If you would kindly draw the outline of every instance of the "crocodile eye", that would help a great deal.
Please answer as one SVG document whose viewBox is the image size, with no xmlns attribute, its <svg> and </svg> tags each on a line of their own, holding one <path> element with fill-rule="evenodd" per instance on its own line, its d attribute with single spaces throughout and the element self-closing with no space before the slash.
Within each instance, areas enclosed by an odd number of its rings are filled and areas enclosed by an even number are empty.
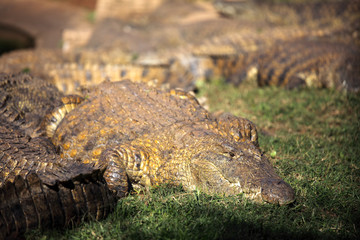
<svg viewBox="0 0 360 240">
<path fill-rule="evenodd" d="M 222 152 L 221 156 L 222 155 L 224 157 L 223 160 L 230 161 L 232 161 L 235 156 L 235 153 L 233 152 Z"/>
<path fill-rule="evenodd" d="M 58 120 L 54 117 L 51 117 L 50 121 L 54 123 L 58 122 L 56 121 Z"/>
</svg>

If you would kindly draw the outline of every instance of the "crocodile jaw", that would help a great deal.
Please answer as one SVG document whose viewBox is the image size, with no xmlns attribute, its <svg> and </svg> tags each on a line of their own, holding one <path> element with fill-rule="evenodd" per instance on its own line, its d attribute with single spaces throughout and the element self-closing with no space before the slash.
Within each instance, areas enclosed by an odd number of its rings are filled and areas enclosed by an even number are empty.
<svg viewBox="0 0 360 240">
<path fill-rule="evenodd" d="M 259 181 L 262 187 L 254 187 L 254 186 L 250 188 L 241 186 L 240 182 L 232 183 L 229 184 L 229 187 L 233 189 L 239 193 L 241 193 L 247 198 L 257 202 L 266 202 L 274 204 L 285 205 L 289 204 L 293 202 L 295 198 L 295 194 L 293 190 L 290 185 L 281 179 L 273 179 L 270 178 L 266 179 L 262 179 Z M 279 193 L 280 191 L 281 195 Z"/>
</svg>

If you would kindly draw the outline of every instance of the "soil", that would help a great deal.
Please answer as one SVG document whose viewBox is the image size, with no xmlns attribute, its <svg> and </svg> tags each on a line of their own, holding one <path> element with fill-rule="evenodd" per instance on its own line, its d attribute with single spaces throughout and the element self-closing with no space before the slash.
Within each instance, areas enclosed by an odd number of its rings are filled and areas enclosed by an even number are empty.
<svg viewBox="0 0 360 240">
<path fill-rule="evenodd" d="M 89 11 L 88 9 L 75 6 L 67 2 L 52 0 L 0 0 L 0 23 L 5 25 L 12 26 L 19 28 L 25 31 L 36 39 L 36 43 L 35 44 L 37 48 L 60 48 L 62 43 L 62 31 L 67 28 L 88 28 L 92 26 L 91 22 L 87 18 Z"/>
</svg>

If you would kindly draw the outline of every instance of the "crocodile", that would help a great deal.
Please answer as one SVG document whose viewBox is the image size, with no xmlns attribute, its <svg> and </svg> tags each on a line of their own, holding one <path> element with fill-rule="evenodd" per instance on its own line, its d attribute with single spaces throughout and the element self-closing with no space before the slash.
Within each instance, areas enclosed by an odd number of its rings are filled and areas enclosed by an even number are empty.
<svg viewBox="0 0 360 240">
<path fill-rule="evenodd" d="M 290 89 L 302 85 L 317 87 L 328 87 L 340 89 L 343 88 L 355 91 L 360 91 L 360 82 L 358 81 L 360 72 L 360 49 L 342 43 L 325 41 L 309 41 L 305 40 L 292 42 L 271 48 L 264 54 L 262 54 L 258 70 L 257 80 L 259 86 L 272 85 L 283 86 Z"/>
<path fill-rule="evenodd" d="M 69 101 L 55 86 L 41 79 L 22 73 L 9 75 L 0 74 L 0 177 L 0 239 L 7 238 L 16 238 L 28 230 L 39 227 L 43 229 L 76 225 L 83 219 L 101 219 L 107 216 L 114 206 L 115 199 L 109 191 L 103 177 L 104 168 L 95 168 L 91 165 L 75 163 L 61 159 L 56 152 L 54 146 L 46 137 L 38 137 L 46 134 L 41 131 L 41 124 L 44 117 L 52 111 L 60 107 L 69 109 L 73 107 Z M 94 192 L 101 192 L 103 197 L 93 196 Z M 77 100 L 74 95 L 70 98 Z"/>
<path fill-rule="evenodd" d="M 82 103 L 62 118 L 55 111 L 46 117 L 52 142 L 59 150 L 60 157 L 82 163 L 107 166 L 104 176 L 110 189 L 119 197 L 126 196 L 130 190 L 166 183 L 183 186 L 187 190 L 201 189 L 205 192 L 211 194 L 230 195 L 242 193 L 250 199 L 278 204 L 287 204 L 294 201 L 294 192 L 290 185 L 281 179 L 266 157 L 259 148 L 257 130 L 253 123 L 245 119 L 228 114 L 213 115 L 200 106 L 196 98 L 187 92 L 180 90 L 172 90 L 164 91 L 139 83 L 124 80 L 119 82 L 104 82 L 91 91 Z"/>
<path fill-rule="evenodd" d="M 360 44 L 358 30 L 358 14 L 360 7 L 359 1 L 346 1 L 326 3 L 302 4 L 262 4 L 252 1 L 239 1 L 239 4 L 252 2 L 252 9 L 261 13 L 254 16 L 245 13 L 237 19 L 228 19 L 220 18 L 178 26 L 168 22 L 152 22 L 148 25 L 139 23 L 132 26 L 132 31 L 140 34 L 132 38 L 122 32 L 127 23 L 116 23 L 114 30 L 111 24 L 98 23 L 87 48 L 67 53 L 62 53 L 56 50 L 21 51 L 7 54 L 0 58 L 0 71 L 11 72 L 26 70 L 51 82 L 66 94 L 78 93 L 81 87 L 94 86 L 105 80 L 116 81 L 124 79 L 146 82 L 151 85 L 172 88 L 180 87 L 186 90 L 196 90 L 196 81 L 206 81 L 213 78 L 224 78 L 228 81 L 237 85 L 261 68 L 258 82 L 260 86 L 269 85 L 283 86 L 290 88 L 302 85 L 304 81 L 288 81 L 263 72 L 273 70 L 279 73 L 288 67 L 287 61 L 294 61 L 292 49 L 296 48 L 303 56 L 298 56 L 299 60 L 290 66 L 295 70 L 303 67 L 303 60 L 310 57 L 305 53 L 311 50 L 312 59 L 328 59 L 324 61 L 306 61 L 312 72 L 320 64 L 322 69 L 331 69 L 335 61 L 323 50 L 327 45 L 328 51 L 333 52 L 331 45 L 342 45 L 349 57 L 341 57 L 339 65 L 348 65 L 347 60 L 356 59 Z M 116 43 L 112 37 L 127 39 L 131 51 L 126 52 L 125 43 L 110 49 L 104 49 L 105 42 Z M 272 59 L 273 64 L 264 63 L 262 56 L 270 56 L 276 49 L 280 49 L 284 56 L 280 59 Z M 170 27 L 170 39 L 176 38 L 180 43 L 166 47 L 162 41 Z M 159 43 L 160 49 L 156 46 L 150 48 L 153 52 L 140 52 L 141 45 Z M 155 59 L 149 62 L 141 61 L 149 54 L 153 54 Z M 336 86 L 338 81 L 335 76 L 327 86 Z M 354 84 L 345 81 L 344 88 L 350 90 Z M 355 74 L 345 69 L 345 76 Z M 297 79 L 298 72 L 295 72 L 290 78 Z M 305 44 L 296 44 L 300 41 L 310 42 Z M 314 87 L 313 81 L 305 81 Z M 269 65 L 269 70 L 265 70 L 264 65 Z M 356 68 L 352 61 L 350 68 Z M 166 14 L 166 9 L 158 10 Z M 149 21 L 157 14 L 149 16 Z M 329 42 L 322 46 L 321 42 Z M 265 79 L 268 74 L 271 78 Z"/>
<path fill-rule="evenodd" d="M 195 80 L 192 74 L 180 64 L 178 60 L 174 58 L 170 58 L 153 62 L 139 62 L 132 60 L 132 56 L 121 51 L 105 51 L 86 50 L 79 52 L 63 53 L 46 49 L 33 50 L 22 50 L 13 52 L 0 57 L 0 72 L 10 73 L 19 72 L 29 72 L 33 75 L 41 78 L 56 86 L 59 90 L 65 94 L 80 94 L 82 89 L 88 87 L 95 86 L 105 80 L 118 81 L 124 79 L 132 79 L 137 81 L 146 82 L 150 85 L 166 88 L 173 87 L 171 88 L 180 87 L 187 90 L 192 90 Z"/>
<path fill-rule="evenodd" d="M 90 51 L 84 51 L 80 53 L 62 53 L 54 52 L 54 56 L 47 50 L 31 51 L 27 50 L 8 54 L 0 58 L 0 70 L 7 72 L 20 71 L 28 67 L 33 75 L 39 76 L 56 85 L 58 89 L 67 94 L 80 93 L 79 89 L 94 86 L 105 80 L 116 81 L 124 79 L 130 79 L 137 81 L 146 82 L 151 85 L 166 88 L 173 88 L 180 87 L 187 91 L 196 89 L 196 82 L 222 77 L 236 85 L 247 77 L 250 70 L 258 67 L 263 55 L 273 51 L 276 46 L 285 45 L 291 49 L 291 43 L 306 38 L 316 38 L 330 36 L 335 30 L 331 28 L 315 29 L 299 27 L 278 27 L 265 30 L 260 33 L 245 32 L 233 33 L 205 40 L 201 45 L 191 47 L 187 50 L 175 50 L 161 53 L 151 62 L 143 61 L 141 57 L 136 61 L 124 56 L 116 60 L 109 60 L 112 53 L 104 50 L 101 54 L 102 58 L 96 60 L 93 56 L 100 55 L 96 52 Z M 290 60 L 289 54 L 285 56 Z M 313 52 L 315 58 L 317 52 Z M 280 66 L 285 65 L 279 62 Z"/>
<path fill-rule="evenodd" d="M 19 126 L 23 130 L 25 131 L 27 135 L 34 137 L 42 135 L 40 126 L 43 118 L 55 108 L 63 105 L 62 97 L 66 97 L 54 85 L 38 77 L 33 77 L 26 73 L 10 74 L 0 74 L 0 114 L 15 125 Z"/>
<path fill-rule="evenodd" d="M 327 21 L 338 17 L 342 17 L 350 12 L 356 12 L 359 8 L 357 0 L 352 0 L 334 1 L 330 0 L 320 1 L 282 1 L 282 3 L 273 4 L 280 1 L 268 0 L 215 0 L 215 7 L 219 13 L 227 17 L 234 18 L 240 18 L 255 14 L 259 10 L 258 8 L 262 9 L 263 16 L 256 15 L 257 18 L 265 18 L 269 21 L 279 21 L 279 18 L 288 18 L 286 19 L 281 19 L 294 24 L 305 24 L 311 21 L 317 20 L 318 21 Z"/>
<path fill-rule="evenodd" d="M 7 117 L 0 115 L 0 239 L 13 239 L 18 238 L 29 230 L 39 228 L 43 229 L 67 227 L 75 226 L 84 220 L 103 219 L 113 210 L 116 200 L 115 196 L 111 193 L 103 177 L 104 167 L 96 167 L 92 165 L 68 161 L 59 157 L 49 139 L 42 137 L 32 138 L 28 136 L 19 127 L 8 121 Z"/>
</svg>

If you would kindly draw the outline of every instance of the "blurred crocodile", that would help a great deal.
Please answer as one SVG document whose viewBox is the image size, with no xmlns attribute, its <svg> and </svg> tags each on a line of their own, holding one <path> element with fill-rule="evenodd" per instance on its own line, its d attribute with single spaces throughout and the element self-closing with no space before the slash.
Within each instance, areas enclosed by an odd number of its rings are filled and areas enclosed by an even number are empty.
<svg viewBox="0 0 360 240">
<path fill-rule="evenodd" d="M 257 79 L 259 86 L 272 85 L 283 86 L 289 89 L 303 85 L 314 87 L 324 87 L 340 89 L 348 89 L 354 91 L 360 91 L 360 83 L 359 79 L 360 73 L 360 49 L 350 45 L 336 42 L 322 41 L 308 41 L 304 40 L 285 43 L 279 46 L 275 46 L 269 49 L 266 53 L 262 54 L 259 64 Z"/>
<path fill-rule="evenodd" d="M 294 190 L 278 176 L 268 160 L 259 149 L 257 131 L 255 125 L 246 119 L 236 117 L 229 114 L 214 116 L 201 107 L 193 96 L 186 92 L 180 90 L 162 91 L 129 81 L 103 83 L 90 93 L 83 103 L 66 115 L 63 119 L 55 112 L 47 116 L 48 126 L 48 133 L 53 134 L 52 141 L 57 147 L 62 158 L 96 165 L 108 165 L 104 175 L 109 186 L 120 197 L 125 196 L 131 188 L 146 187 L 166 183 L 181 185 L 188 190 L 199 188 L 208 193 L 229 195 L 242 193 L 250 199 L 278 204 L 287 204 L 294 201 Z"/>
<path fill-rule="evenodd" d="M 150 85 L 167 88 L 170 87 L 180 87 L 184 89 L 191 90 L 194 86 L 194 77 L 189 70 L 184 68 L 176 59 L 172 58 L 159 59 L 157 56 L 155 59 L 149 59 L 139 62 L 131 59 L 131 55 L 120 51 L 106 51 L 84 50 L 80 52 L 62 53 L 56 50 L 42 49 L 36 50 L 21 50 L 6 54 L 0 57 L 0 72 L 8 73 L 27 72 L 44 80 L 56 86 L 58 90 L 66 94 L 80 93 L 82 89 L 96 85 L 104 81 L 118 81 L 124 79 L 131 79 L 134 81 L 145 82 Z"/>
<path fill-rule="evenodd" d="M 152 22 L 145 26 L 133 25 L 131 30 L 140 34 L 132 37 L 122 33 L 125 25 L 99 23 L 92 34 L 98 44 L 92 45 L 85 49 L 65 53 L 55 50 L 40 49 L 33 51 L 27 50 L 6 54 L 0 58 L 0 71 L 9 72 L 28 71 L 55 84 L 57 88 L 67 94 L 79 93 L 79 88 L 96 85 L 105 80 L 116 81 L 127 79 L 149 83 L 149 85 L 174 88 L 178 87 L 188 90 L 196 90 L 196 81 L 224 78 L 229 82 L 237 84 L 259 71 L 259 85 L 275 85 L 293 88 L 305 83 L 312 86 L 319 85 L 316 81 L 290 81 L 282 79 L 276 74 L 267 74 L 268 71 L 281 72 L 290 65 L 286 63 L 294 60 L 295 48 L 298 61 L 292 63 L 286 79 L 298 79 L 298 75 L 303 73 L 295 70 L 303 68 L 304 59 L 310 72 L 316 72 L 318 68 L 331 70 L 333 65 L 346 66 L 339 72 L 335 72 L 333 80 L 328 73 L 328 85 L 353 90 L 354 82 L 358 82 L 358 78 L 354 77 L 353 69 L 357 67 L 356 55 L 359 51 L 359 1 L 350 1 L 298 4 L 271 4 L 258 1 L 215 1 L 224 4 L 246 5 L 249 3 L 254 14 L 241 13 L 240 19 L 231 19 L 221 18 L 184 25 L 159 24 Z M 152 46 L 148 52 L 140 52 L 136 47 L 147 43 L 152 44 L 159 43 L 158 47 Z M 276 49 L 282 50 L 281 59 L 268 57 L 270 61 L 265 62 L 262 56 L 270 56 Z M 170 46 L 166 47 L 163 43 L 164 35 L 171 28 L 169 39 Z M 118 39 L 125 37 L 126 43 L 119 45 Z M 105 42 L 109 43 L 113 48 L 104 48 Z M 331 58 L 332 53 L 339 55 L 339 59 Z M 332 46 L 346 51 L 334 51 Z M 335 75 L 341 75 L 340 85 Z M 299 41 L 309 42 L 298 45 Z M 179 44 L 174 46 L 174 38 Z M 126 51 L 126 44 L 130 50 Z"/>
<path fill-rule="evenodd" d="M 169 52 L 160 53 L 152 59 L 140 58 L 135 61 L 125 57 L 117 59 L 111 59 L 111 52 L 105 51 L 100 52 L 84 51 L 80 53 L 66 53 L 62 54 L 56 51 L 42 50 L 31 51 L 27 50 L 11 53 L 0 58 L 0 71 L 11 72 L 17 72 L 28 68 L 32 74 L 40 77 L 55 85 L 61 91 L 67 94 L 79 93 L 79 89 L 97 85 L 104 80 L 117 81 L 124 79 L 140 82 L 145 82 L 151 85 L 166 88 L 182 88 L 186 90 L 194 90 L 196 81 L 202 81 L 217 78 L 225 78 L 228 82 L 239 84 L 247 77 L 250 70 L 257 68 L 262 61 L 261 57 L 271 52 L 278 46 L 286 45 L 285 54 L 285 60 L 292 58 L 286 49 L 293 49 L 292 43 L 296 40 L 307 38 L 313 38 L 326 37 L 332 34 L 337 29 L 329 28 L 316 29 L 300 27 L 275 27 L 266 29 L 259 33 L 243 31 L 227 34 L 220 37 L 214 37 L 206 40 L 200 45 L 190 47 L 186 50 L 173 50 Z M 280 68 L 285 64 L 277 61 L 276 67 Z M 350 50 L 341 54 L 355 55 Z M 315 59 L 319 51 L 315 51 L 311 53 Z M 301 53 L 308 45 L 302 45 L 303 49 L 299 49 Z M 323 62 L 326 67 L 332 63 Z M 94 56 L 101 56 L 97 60 Z"/>
<path fill-rule="evenodd" d="M 103 177 L 104 167 L 95 167 L 90 164 L 79 163 L 62 159 L 58 156 L 52 143 L 47 138 L 31 138 L 16 126 L 9 122 L 4 116 L 0 115 L 0 239 L 14 239 L 19 237 L 28 230 L 38 228 L 59 228 L 78 224 L 85 219 L 101 219 L 106 217 L 113 209 L 116 199 L 109 190 Z"/>
</svg>

